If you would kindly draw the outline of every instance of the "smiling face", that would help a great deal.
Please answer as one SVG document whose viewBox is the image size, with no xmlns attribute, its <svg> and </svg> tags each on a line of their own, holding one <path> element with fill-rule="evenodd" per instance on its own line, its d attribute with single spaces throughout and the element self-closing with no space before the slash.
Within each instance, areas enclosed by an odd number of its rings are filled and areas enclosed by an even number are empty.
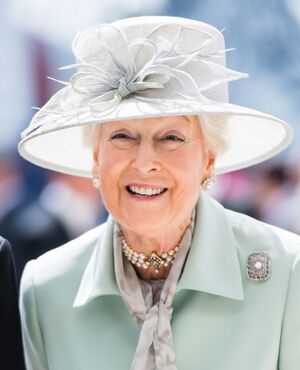
<svg viewBox="0 0 300 370">
<path fill-rule="evenodd" d="M 201 184 L 204 179 L 213 175 L 213 167 L 216 155 L 206 147 L 198 120 L 196 116 L 163 117 L 111 122 L 102 126 L 94 153 L 93 175 L 99 176 L 101 184 L 100 190 L 104 203 L 115 220 L 125 228 L 141 234 L 152 234 L 166 231 L 181 224 L 186 218 L 190 216 L 198 198 Z"/>
</svg>

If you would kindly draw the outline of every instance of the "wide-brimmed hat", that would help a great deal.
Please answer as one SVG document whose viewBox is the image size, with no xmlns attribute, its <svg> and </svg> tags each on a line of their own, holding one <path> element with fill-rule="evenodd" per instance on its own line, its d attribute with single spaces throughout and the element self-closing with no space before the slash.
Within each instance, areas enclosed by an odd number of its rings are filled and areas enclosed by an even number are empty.
<svg viewBox="0 0 300 370">
<path fill-rule="evenodd" d="M 217 157 L 216 173 L 223 173 L 253 165 L 271 157 L 278 153 L 288 145 L 292 137 L 292 130 L 285 122 L 273 116 L 248 108 L 228 103 L 228 82 L 248 76 L 246 74 L 231 70 L 226 67 L 226 51 L 222 32 L 208 24 L 193 20 L 174 17 L 151 16 L 124 19 L 108 24 L 100 24 L 79 32 L 73 41 L 72 48 L 76 58 L 76 63 L 62 68 L 73 68 L 77 69 L 68 82 L 61 82 L 66 85 L 54 95 L 34 116 L 29 126 L 22 134 L 19 151 L 24 158 L 40 166 L 65 173 L 87 177 L 91 177 L 92 159 L 92 148 L 84 143 L 82 126 L 89 124 L 99 124 L 119 120 L 176 115 L 199 115 L 204 114 L 224 116 L 226 124 L 225 137 L 228 149 Z"/>
</svg>

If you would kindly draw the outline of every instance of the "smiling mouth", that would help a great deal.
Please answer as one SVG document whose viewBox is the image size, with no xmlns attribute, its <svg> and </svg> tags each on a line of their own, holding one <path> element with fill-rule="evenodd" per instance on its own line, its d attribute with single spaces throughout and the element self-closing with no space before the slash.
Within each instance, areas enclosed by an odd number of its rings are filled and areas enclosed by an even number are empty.
<svg viewBox="0 0 300 370">
<path fill-rule="evenodd" d="M 159 196 L 166 192 L 168 190 L 167 188 L 163 188 L 162 190 L 157 193 L 144 194 L 140 192 L 137 191 L 139 190 L 134 190 L 128 186 L 126 186 L 126 191 L 132 195 L 142 198 L 158 197 Z"/>
</svg>

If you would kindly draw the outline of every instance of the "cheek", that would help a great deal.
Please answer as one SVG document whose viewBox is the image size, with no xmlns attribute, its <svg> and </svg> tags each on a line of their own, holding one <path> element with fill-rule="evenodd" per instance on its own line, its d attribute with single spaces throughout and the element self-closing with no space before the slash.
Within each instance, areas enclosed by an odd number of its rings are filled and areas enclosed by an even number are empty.
<svg viewBox="0 0 300 370">
<path fill-rule="evenodd" d="M 190 208 L 194 207 L 199 197 L 202 180 L 204 171 L 203 167 L 204 165 L 203 156 L 200 150 L 195 151 L 188 151 L 186 154 L 179 157 L 176 163 L 176 171 L 178 182 L 178 191 L 176 195 L 175 193 L 176 199 L 177 209 L 178 207 L 183 211 L 190 212 Z"/>
<path fill-rule="evenodd" d="M 126 165 L 123 155 L 109 148 L 103 148 L 98 155 L 99 171 L 101 182 L 101 191 L 104 202 L 107 199 L 114 199 L 118 197 L 118 193 L 120 181 L 123 171 Z"/>
<path fill-rule="evenodd" d="M 118 168 L 121 167 L 124 160 L 124 155 L 123 155 L 112 148 L 108 146 L 103 146 L 101 151 L 99 151 L 98 156 L 99 169 L 102 176 L 101 176 L 103 180 L 108 176 L 109 176 L 117 172 Z"/>
<path fill-rule="evenodd" d="M 172 159 L 174 171 L 174 174 L 185 188 L 196 188 L 200 187 L 202 178 L 204 173 L 204 168 L 205 164 L 204 160 L 204 156 L 201 150 L 197 147 L 196 148 L 188 150 L 183 151 L 176 156 Z"/>
</svg>

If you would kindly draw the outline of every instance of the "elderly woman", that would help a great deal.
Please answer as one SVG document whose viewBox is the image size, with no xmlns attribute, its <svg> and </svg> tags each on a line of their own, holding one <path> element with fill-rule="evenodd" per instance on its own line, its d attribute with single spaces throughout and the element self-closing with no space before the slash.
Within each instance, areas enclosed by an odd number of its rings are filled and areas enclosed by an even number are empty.
<svg viewBox="0 0 300 370">
<path fill-rule="evenodd" d="M 64 68 L 78 68 L 70 80 L 34 117 L 19 146 L 21 155 L 40 166 L 75 175 L 92 177 L 110 214 L 107 222 L 65 245 L 49 252 L 27 264 L 22 278 L 20 304 L 27 369 L 42 370 L 144 369 L 217 370 L 300 370 L 300 241 L 298 236 L 225 209 L 206 194 L 216 173 L 223 173 L 252 165 L 270 157 L 286 147 L 292 137 L 290 128 L 277 118 L 227 102 L 227 83 L 246 75 L 226 69 L 224 40 L 221 32 L 207 24 L 192 20 L 168 17 L 138 17 L 96 26 L 79 33 L 73 43 L 76 64 Z"/>
</svg>

